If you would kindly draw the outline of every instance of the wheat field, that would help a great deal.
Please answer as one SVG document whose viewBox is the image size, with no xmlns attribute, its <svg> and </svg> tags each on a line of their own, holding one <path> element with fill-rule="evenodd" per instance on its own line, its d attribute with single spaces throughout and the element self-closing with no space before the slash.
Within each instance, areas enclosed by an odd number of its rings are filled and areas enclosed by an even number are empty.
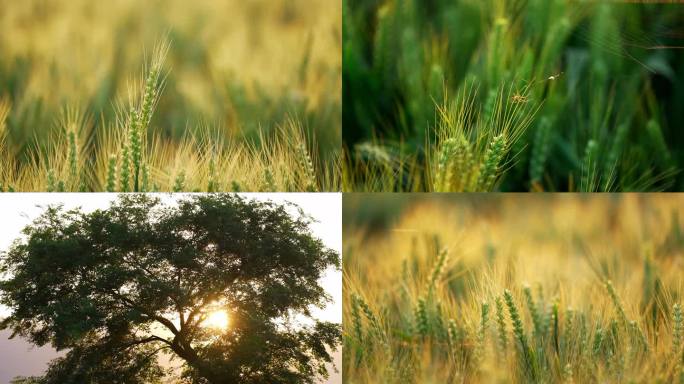
<svg viewBox="0 0 684 384">
<path fill-rule="evenodd" d="M 0 191 L 335 191 L 340 189 L 341 83 L 341 7 L 322 0 L 230 1 L 200 0 L 190 3 L 180 0 L 152 1 L 118 0 L 104 3 L 81 0 L 0 1 Z"/>
<path fill-rule="evenodd" d="M 343 130 L 344 156 L 343 187 L 344 191 L 424 192 L 557 191 L 582 192 L 679 191 L 684 187 L 682 173 L 684 139 L 678 129 L 683 123 L 684 57 L 684 5 L 670 1 L 468 0 L 343 0 L 344 27 L 343 42 Z"/>
<path fill-rule="evenodd" d="M 680 221 L 684 210 L 684 196 L 643 194 L 597 195 L 411 195 L 354 195 L 344 196 L 343 290 L 344 294 L 344 352 L 343 375 L 347 383 L 542 383 L 546 382 L 585 383 L 625 382 L 630 383 L 684 383 L 682 269 L 684 265 L 684 229 Z"/>
</svg>

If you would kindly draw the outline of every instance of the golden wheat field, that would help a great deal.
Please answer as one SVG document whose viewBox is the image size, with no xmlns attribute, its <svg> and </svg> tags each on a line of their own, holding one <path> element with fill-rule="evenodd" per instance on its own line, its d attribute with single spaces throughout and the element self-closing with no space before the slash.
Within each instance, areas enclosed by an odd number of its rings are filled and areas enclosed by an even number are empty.
<svg viewBox="0 0 684 384">
<path fill-rule="evenodd" d="M 199 0 L 190 2 L 182 0 L 119 0 L 104 2 L 85 0 L 1 0 L 0 10 L 0 191 L 54 190 L 75 191 L 338 190 L 341 140 L 341 4 L 324 0 Z"/>
<path fill-rule="evenodd" d="M 684 195 L 673 194 L 568 195 L 344 195 L 343 273 L 344 295 L 344 352 L 343 375 L 347 383 L 443 383 L 447 382 L 520 383 L 572 382 L 577 383 L 661 383 L 684 382 L 682 291 L 684 263 L 684 231 L 680 222 L 684 208 Z"/>
</svg>

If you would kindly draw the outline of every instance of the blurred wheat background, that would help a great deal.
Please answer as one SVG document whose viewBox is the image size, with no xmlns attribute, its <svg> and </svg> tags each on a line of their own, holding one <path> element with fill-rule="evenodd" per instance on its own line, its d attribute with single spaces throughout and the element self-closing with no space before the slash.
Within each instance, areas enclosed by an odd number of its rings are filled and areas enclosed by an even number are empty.
<svg viewBox="0 0 684 384">
<path fill-rule="evenodd" d="M 680 194 L 557 195 L 379 195 L 355 194 L 344 196 L 344 232 L 343 237 L 344 355 L 343 376 L 348 383 L 440 383 L 451 382 L 522 383 L 572 382 L 579 383 L 629 382 L 634 383 L 684 383 L 684 318 L 682 313 L 684 264 L 684 197 Z"/>
<path fill-rule="evenodd" d="M 684 138 L 679 128 L 684 124 L 684 37 L 684 6 L 678 2 L 654 1 L 476 0 L 343 0 L 344 25 L 343 44 L 343 137 L 345 148 L 344 190 L 355 191 L 620 191 L 683 190 L 684 184 L 682 173 Z"/>
<path fill-rule="evenodd" d="M 155 109 L 144 135 L 143 160 L 147 159 L 150 182 L 147 189 L 173 190 L 175 186 L 183 190 L 232 189 L 261 190 L 337 189 L 341 123 L 341 4 L 322 0 L 250 0 L 246 1 L 122 0 L 99 2 L 86 0 L 1 0 L 0 7 L 0 116 L 3 162 L 0 182 L 4 190 L 47 190 L 49 171 L 54 172 L 56 189 L 61 181 L 65 189 L 105 190 L 108 156 L 116 155 L 116 175 L 123 167 L 120 151 L 114 148 L 112 137 L 127 136 L 127 113 L 136 100 L 141 100 L 156 46 L 169 44 L 153 100 Z M 60 175 L 61 162 L 54 153 L 68 152 L 68 147 L 55 144 L 61 140 L 68 143 L 69 123 L 74 126 L 79 167 L 95 169 L 77 177 Z M 314 167 L 312 175 L 298 175 L 309 171 Z M 213 161 L 206 152 L 215 152 Z"/>
</svg>

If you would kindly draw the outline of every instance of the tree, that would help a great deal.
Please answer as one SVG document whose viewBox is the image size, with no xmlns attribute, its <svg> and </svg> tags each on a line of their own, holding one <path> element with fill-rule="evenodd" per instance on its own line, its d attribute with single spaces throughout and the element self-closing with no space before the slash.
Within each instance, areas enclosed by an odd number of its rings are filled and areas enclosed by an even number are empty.
<svg viewBox="0 0 684 384">
<path fill-rule="evenodd" d="M 341 340 L 341 325 L 315 320 L 309 308 L 325 306 L 331 299 L 318 282 L 326 269 L 340 266 L 339 254 L 325 247 L 310 231 L 311 218 L 302 212 L 293 216 L 284 205 L 248 200 L 233 194 L 211 194 L 184 198 L 173 204 L 163 204 L 159 198 L 142 195 L 122 195 L 107 209 L 86 213 L 79 209 L 67 210 L 60 206 L 49 206 L 0 257 L 0 302 L 11 308 L 11 315 L 0 323 L 0 329 L 12 329 L 12 337 L 19 335 L 38 345 L 50 344 L 58 350 L 67 350 L 66 355 L 53 361 L 44 377 L 36 379 L 38 383 L 157 383 L 169 372 L 158 365 L 157 356 L 165 350 L 183 363 L 182 380 L 195 383 L 314 383 L 317 375 L 328 376 L 326 366 Z M 218 309 L 228 313 L 230 325 L 222 330 L 204 326 L 207 316 Z"/>
</svg>

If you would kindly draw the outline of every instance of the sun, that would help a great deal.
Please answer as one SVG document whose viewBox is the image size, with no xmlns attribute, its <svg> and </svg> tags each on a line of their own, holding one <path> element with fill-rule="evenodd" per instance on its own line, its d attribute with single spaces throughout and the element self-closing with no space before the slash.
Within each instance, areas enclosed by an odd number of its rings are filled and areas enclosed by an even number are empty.
<svg viewBox="0 0 684 384">
<path fill-rule="evenodd" d="M 227 329 L 229 325 L 229 319 L 228 315 L 225 311 L 221 310 L 210 312 L 202 324 L 204 327 L 216 329 L 223 330 Z"/>
</svg>

